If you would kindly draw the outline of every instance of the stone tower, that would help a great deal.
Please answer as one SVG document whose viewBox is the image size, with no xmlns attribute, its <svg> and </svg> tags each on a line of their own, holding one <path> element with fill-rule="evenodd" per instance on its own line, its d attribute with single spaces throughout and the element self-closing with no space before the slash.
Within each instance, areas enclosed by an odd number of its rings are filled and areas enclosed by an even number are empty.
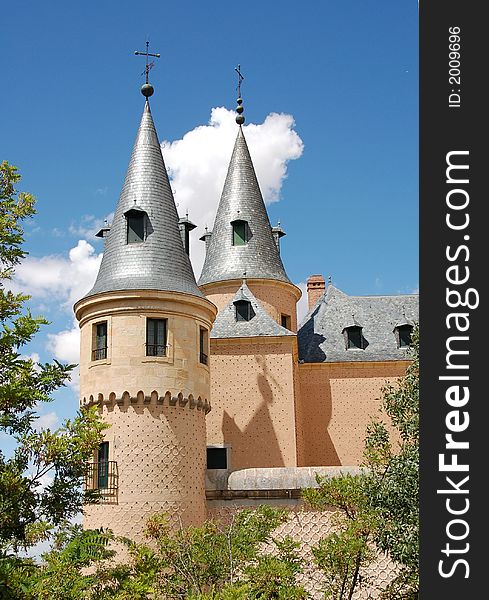
<svg viewBox="0 0 489 600">
<path fill-rule="evenodd" d="M 217 308 L 199 291 L 181 234 L 179 220 L 148 101 L 153 88 L 144 85 L 142 91 L 147 98 L 124 184 L 111 225 L 100 232 L 106 240 L 103 258 L 94 288 L 73 307 L 81 329 L 80 394 L 82 406 L 96 404 L 105 420 L 110 426 L 89 470 L 86 486 L 99 490 L 102 502 L 85 508 L 85 528 L 110 527 L 116 534 L 141 539 L 146 517 L 156 512 L 166 512 L 184 525 L 199 524 L 206 516 L 204 480 L 205 476 L 206 416 L 210 409 L 209 336 Z"/>
<path fill-rule="evenodd" d="M 217 460 L 210 462 L 229 468 L 296 466 L 300 460 L 302 442 L 300 432 L 296 432 L 296 408 L 294 395 L 297 391 L 297 329 L 296 306 L 302 292 L 288 279 L 280 255 L 280 238 L 285 234 L 281 228 L 271 226 L 242 127 L 244 121 L 242 101 L 239 97 L 237 112 L 238 131 L 212 232 L 206 232 L 202 239 L 206 242 L 206 256 L 199 282 L 200 288 L 219 310 L 211 338 L 212 374 L 212 392 L 216 401 L 215 410 L 208 420 L 208 456 L 215 454 Z"/>
</svg>

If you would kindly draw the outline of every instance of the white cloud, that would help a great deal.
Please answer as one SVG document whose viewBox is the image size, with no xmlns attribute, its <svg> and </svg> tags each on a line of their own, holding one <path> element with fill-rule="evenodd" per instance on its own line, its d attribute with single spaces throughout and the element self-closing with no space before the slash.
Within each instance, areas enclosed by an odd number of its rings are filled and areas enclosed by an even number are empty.
<svg viewBox="0 0 489 600">
<path fill-rule="evenodd" d="M 72 222 L 69 228 L 69 232 L 73 235 L 85 238 L 94 238 L 96 233 L 103 227 L 111 223 L 114 215 L 114 213 L 112 212 L 102 218 L 98 218 L 93 215 L 83 215 L 79 223 Z"/>
<path fill-rule="evenodd" d="M 73 319 L 73 323 L 71 328 L 66 330 L 61 331 L 55 334 L 48 334 L 47 348 L 53 355 L 56 359 L 60 361 L 78 365 L 80 353 L 80 331 L 76 319 Z M 72 370 L 68 384 L 77 394 L 79 390 L 79 366 Z"/>
<path fill-rule="evenodd" d="M 23 291 L 36 298 L 43 298 L 45 302 L 54 301 L 65 310 L 71 312 L 73 304 L 87 293 L 93 285 L 100 265 L 102 254 L 96 254 L 94 248 L 85 240 L 79 240 L 76 246 L 69 251 L 67 258 L 57 255 L 45 256 L 40 258 L 28 257 L 18 266 L 12 285 L 15 291 Z M 47 336 L 47 349 L 60 361 L 79 364 L 79 332 L 78 325 L 74 319 L 71 328 Z M 79 389 L 79 369 L 75 368 L 72 373 L 69 385 L 77 393 Z"/>
<path fill-rule="evenodd" d="M 79 350 L 80 338 L 79 329 L 75 320 L 72 328 L 67 330 L 62 331 L 56 334 L 48 334 L 48 348 L 58 360 L 70 363 L 79 363 Z"/>
<path fill-rule="evenodd" d="M 200 273 L 205 253 L 205 245 L 198 240 L 204 232 L 205 227 L 212 228 L 237 132 L 234 111 L 221 107 L 212 109 L 209 124 L 199 126 L 187 133 L 180 139 L 172 142 L 163 141 L 162 150 L 180 216 L 189 211 L 189 217 L 198 227 L 191 235 L 191 257 L 196 276 Z M 287 175 L 287 162 L 300 157 L 303 151 L 303 142 L 293 129 L 294 121 L 291 115 L 271 113 L 262 124 L 251 124 L 244 127 L 246 137 L 264 199 L 268 203 L 278 201 L 282 184 Z"/>
<path fill-rule="evenodd" d="M 53 411 L 48 413 L 41 415 L 34 420 L 33 424 L 33 428 L 37 431 L 44 429 L 51 429 L 51 430 L 56 428 L 59 422 L 58 415 Z"/>
<path fill-rule="evenodd" d="M 38 353 L 34 352 L 30 354 L 21 355 L 20 358 L 23 360 L 31 359 L 34 364 L 39 363 L 40 357 Z"/>
<path fill-rule="evenodd" d="M 11 285 L 14 291 L 21 291 L 29 294 L 35 298 L 57 299 L 64 308 L 71 310 L 72 305 L 90 290 L 96 278 L 102 255 L 96 254 L 94 248 L 85 240 L 79 240 L 77 245 L 70 250 L 67 258 L 57 255 L 50 255 L 38 258 L 29 256 L 16 268 L 16 272 Z"/>
</svg>

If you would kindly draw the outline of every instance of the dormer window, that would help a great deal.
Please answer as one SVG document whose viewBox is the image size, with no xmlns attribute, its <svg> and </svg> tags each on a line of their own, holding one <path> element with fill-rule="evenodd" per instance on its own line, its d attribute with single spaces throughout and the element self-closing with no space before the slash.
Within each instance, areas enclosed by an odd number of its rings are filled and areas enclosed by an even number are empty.
<svg viewBox="0 0 489 600">
<path fill-rule="evenodd" d="M 409 324 L 403 324 L 396 326 L 395 331 L 396 338 L 397 340 L 398 348 L 405 348 L 410 347 L 412 342 L 411 338 L 413 326 Z"/>
<path fill-rule="evenodd" d="M 236 313 L 236 321 L 250 321 L 255 315 L 251 302 L 244 300 L 241 300 L 234 302 Z"/>
<path fill-rule="evenodd" d="M 231 223 L 233 231 L 232 244 L 235 246 L 241 246 L 246 245 L 250 238 L 250 234 L 249 227 L 247 222 L 242 220 L 236 220 Z"/>
<path fill-rule="evenodd" d="M 127 221 L 127 244 L 142 243 L 146 238 L 146 213 L 140 209 L 133 208 L 124 213 Z"/>
<path fill-rule="evenodd" d="M 344 328 L 343 332 L 345 339 L 346 349 L 365 349 L 367 344 L 362 332 L 362 326 L 351 326 Z"/>
</svg>

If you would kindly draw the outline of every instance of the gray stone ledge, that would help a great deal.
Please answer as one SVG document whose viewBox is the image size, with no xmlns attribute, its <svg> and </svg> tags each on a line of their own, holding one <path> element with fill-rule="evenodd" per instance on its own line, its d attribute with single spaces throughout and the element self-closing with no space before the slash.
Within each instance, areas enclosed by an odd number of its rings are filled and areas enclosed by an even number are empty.
<svg viewBox="0 0 489 600">
<path fill-rule="evenodd" d="M 206 492 L 246 492 L 250 494 L 257 491 L 282 491 L 281 497 L 291 497 L 286 494 L 290 491 L 313 487 L 317 487 L 316 474 L 328 477 L 333 477 L 343 474 L 359 474 L 364 470 L 357 466 L 319 466 L 315 467 L 289 467 L 267 468 L 252 468 L 233 471 L 216 469 L 207 469 L 206 474 Z"/>
</svg>

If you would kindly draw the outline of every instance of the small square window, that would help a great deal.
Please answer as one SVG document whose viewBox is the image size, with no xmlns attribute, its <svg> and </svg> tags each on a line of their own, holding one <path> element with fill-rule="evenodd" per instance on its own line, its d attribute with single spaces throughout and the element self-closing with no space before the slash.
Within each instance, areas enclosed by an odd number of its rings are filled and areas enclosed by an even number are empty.
<svg viewBox="0 0 489 600">
<path fill-rule="evenodd" d="M 167 325 L 167 319 L 155 319 L 147 318 L 146 337 L 146 356 L 166 356 Z"/>
<path fill-rule="evenodd" d="M 102 360 L 107 358 L 107 322 L 105 321 L 94 325 L 94 343 L 92 353 L 92 360 Z"/>
<path fill-rule="evenodd" d="M 283 314 L 281 316 L 281 323 L 282 327 L 287 328 L 285 329 L 291 330 L 291 318 L 289 315 Z"/>
<path fill-rule="evenodd" d="M 228 469 L 228 449 L 225 447 L 207 447 L 207 469 Z"/>
</svg>

